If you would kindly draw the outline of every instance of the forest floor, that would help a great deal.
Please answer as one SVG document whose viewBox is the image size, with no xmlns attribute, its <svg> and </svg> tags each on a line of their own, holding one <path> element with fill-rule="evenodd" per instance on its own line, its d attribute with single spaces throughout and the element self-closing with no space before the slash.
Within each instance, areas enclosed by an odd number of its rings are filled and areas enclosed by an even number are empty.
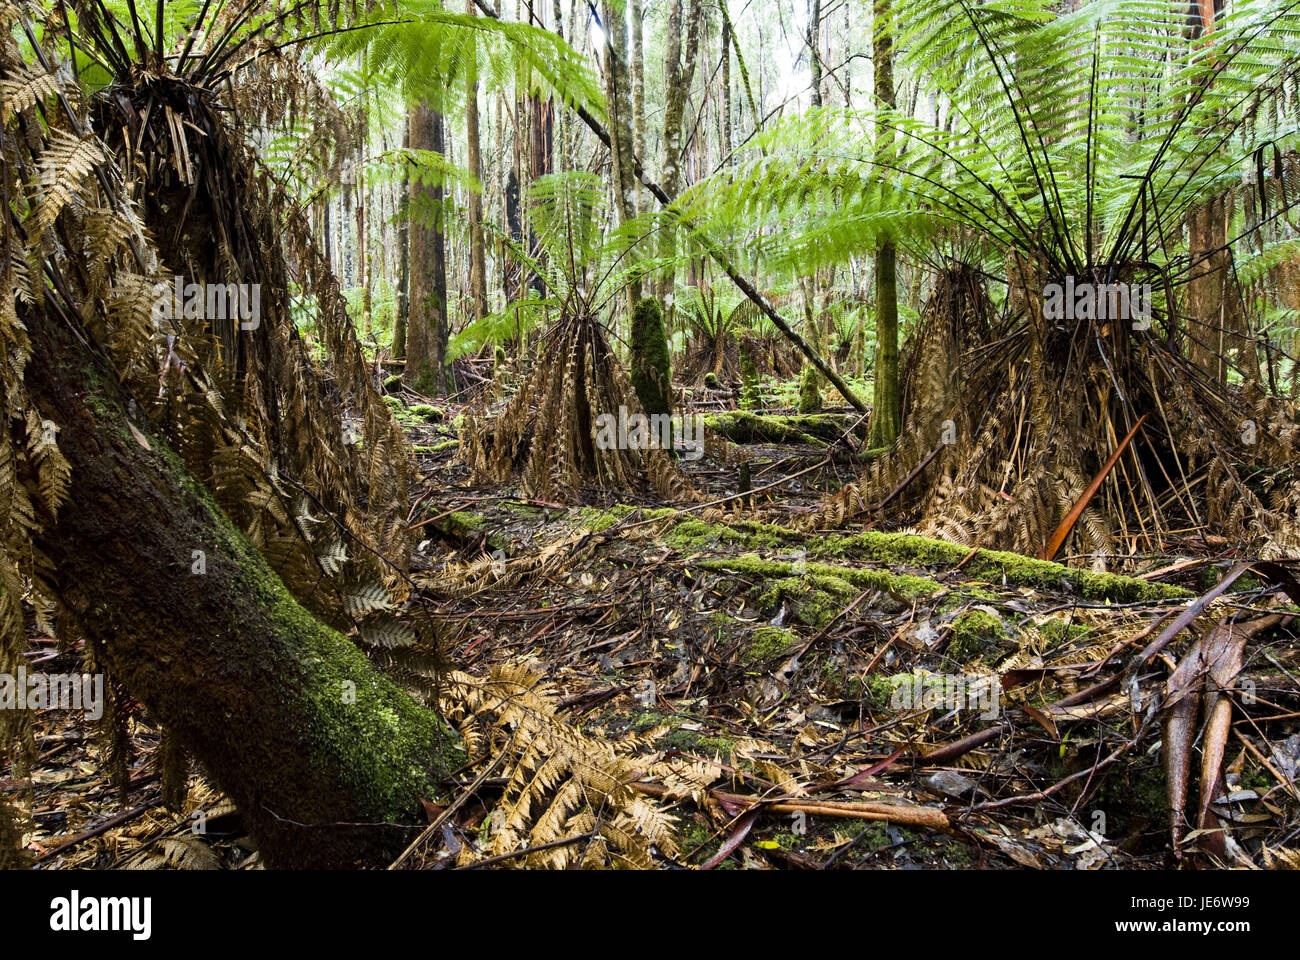
<svg viewBox="0 0 1300 960">
<path fill-rule="evenodd" d="M 482 675 L 495 663 L 529 663 L 561 691 L 560 714 L 584 734 L 607 741 L 650 733 L 649 753 L 717 768 L 709 810 L 678 799 L 669 805 L 680 826 L 680 866 L 779 868 L 1137 868 L 1174 866 L 1171 809 L 1187 812 L 1177 819 L 1184 862 L 1203 866 L 1292 862 L 1300 831 L 1300 650 L 1296 628 L 1285 619 L 1247 637 L 1230 722 L 1201 726 L 1214 710 L 1197 685 L 1244 638 L 1227 624 L 1152 644 L 1226 575 L 1237 559 L 1194 549 L 1151 561 L 1132 576 L 1113 576 L 851 524 L 830 531 L 808 526 L 815 503 L 853 476 L 855 414 L 835 409 L 809 421 L 774 420 L 804 434 L 735 446 L 751 462 L 752 505 L 731 501 L 713 522 L 653 500 L 586 490 L 582 507 L 521 499 L 513 489 L 474 487 L 455 453 L 457 405 L 411 402 L 398 410 L 415 446 L 422 482 L 411 516 L 422 532 L 412 576 L 436 595 L 439 578 L 474 561 L 542 555 L 558 558 L 521 583 L 440 596 L 443 654 L 455 668 Z M 197 775 L 181 813 L 161 806 L 155 732 L 136 722 L 127 797 L 111 786 L 88 720 L 50 712 L 39 719 L 35 787 L 36 849 L 44 866 L 252 867 L 259 861 L 228 803 Z M 1209 602 L 1199 625 L 1239 613 L 1250 617 L 1295 609 L 1297 599 L 1252 569 Z M 707 456 L 681 464 L 695 488 L 719 499 L 736 493 L 737 462 Z M 1231 829 L 1198 831 L 1201 755 L 1220 765 L 1227 791 L 1213 797 L 1203 823 Z M 1194 742 L 1198 752 L 1189 786 L 1175 766 L 1171 788 L 1162 744 Z M 455 831 L 471 843 L 491 798 L 463 807 Z M 872 806 L 884 803 L 901 814 L 883 821 Z M 206 834 L 195 835 L 195 810 L 206 811 Z M 426 849 L 416 866 L 444 862 Z"/>
</svg>

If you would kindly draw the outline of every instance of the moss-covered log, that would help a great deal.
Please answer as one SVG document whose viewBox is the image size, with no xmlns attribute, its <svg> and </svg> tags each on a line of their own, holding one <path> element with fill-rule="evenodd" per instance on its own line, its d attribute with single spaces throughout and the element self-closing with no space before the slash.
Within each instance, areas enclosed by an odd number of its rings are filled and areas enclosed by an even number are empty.
<svg viewBox="0 0 1300 960">
<path fill-rule="evenodd" d="M 105 663 L 119 681 L 187 747 L 238 806 L 268 865 L 279 867 L 337 867 L 379 862 L 411 835 L 409 825 L 419 822 L 420 797 L 433 797 L 439 778 L 458 753 L 457 740 L 437 715 L 417 704 L 378 673 L 354 644 L 307 613 L 161 438 L 142 420 L 130 421 L 116 378 L 61 324 L 35 317 L 28 387 L 43 416 L 59 425 L 58 445 L 72 465 L 70 494 L 55 518 L 46 518 L 38 542 L 55 564 L 58 591 L 83 634 L 102 648 Z"/>
<path fill-rule="evenodd" d="M 853 421 L 834 414 L 791 416 L 757 414 L 742 410 L 704 415 L 704 422 L 707 427 L 734 443 L 749 444 L 771 444 L 786 443 L 822 446 L 835 441 L 853 425 Z"/>
</svg>

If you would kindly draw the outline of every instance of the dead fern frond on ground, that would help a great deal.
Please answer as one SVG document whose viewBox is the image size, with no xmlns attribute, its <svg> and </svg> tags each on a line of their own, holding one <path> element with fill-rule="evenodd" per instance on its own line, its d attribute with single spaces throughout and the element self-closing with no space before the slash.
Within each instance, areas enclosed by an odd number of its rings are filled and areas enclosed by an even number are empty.
<svg viewBox="0 0 1300 960">
<path fill-rule="evenodd" d="M 482 856 L 499 856 L 534 847 L 553 845 L 517 858 L 520 866 L 559 868 L 573 866 L 655 868 L 656 856 L 672 858 L 678 853 L 674 819 L 654 801 L 635 791 L 631 785 L 647 774 L 648 762 L 632 755 L 650 743 L 646 736 L 611 742 L 589 738 L 557 715 L 558 696 L 553 686 L 524 665 L 499 665 L 483 680 L 456 670 L 446 676 L 443 703 L 446 716 L 459 728 L 472 761 L 486 762 L 506 753 L 506 787 L 487 821 Z M 470 864 L 479 856 L 466 845 L 460 853 L 460 863 Z"/>
</svg>

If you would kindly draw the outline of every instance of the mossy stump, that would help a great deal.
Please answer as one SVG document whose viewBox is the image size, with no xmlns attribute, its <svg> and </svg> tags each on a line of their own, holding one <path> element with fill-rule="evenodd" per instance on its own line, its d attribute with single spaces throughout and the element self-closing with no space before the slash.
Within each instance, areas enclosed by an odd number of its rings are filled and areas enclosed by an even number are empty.
<svg viewBox="0 0 1300 960">
<path fill-rule="evenodd" d="M 646 415 L 671 414 L 672 405 L 671 388 L 671 363 L 668 344 L 663 325 L 662 308 L 656 299 L 647 297 L 638 302 L 633 312 L 631 334 L 631 364 L 630 379 Z"/>
</svg>

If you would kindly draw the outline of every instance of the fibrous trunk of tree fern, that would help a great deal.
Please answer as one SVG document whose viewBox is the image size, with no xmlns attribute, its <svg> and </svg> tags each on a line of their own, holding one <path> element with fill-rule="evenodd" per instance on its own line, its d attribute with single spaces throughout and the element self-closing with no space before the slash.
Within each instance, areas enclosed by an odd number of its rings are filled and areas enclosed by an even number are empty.
<svg viewBox="0 0 1300 960">
<path fill-rule="evenodd" d="M 192 752 L 213 780 L 234 799 L 267 864 L 274 867 L 339 867 L 382 862 L 410 836 L 423 797 L 430 797 L 459 747 L 444 723 L 378 674 L 354 644 L 307 613 L 166 444 L 142 422 L 132 423 L 116 377 L 58 318 L 26 316 L 34 351 L 27 369 L 27 387 L 42 416 L 59 426 L 59 446 L 72 466 L 70 491 L 56 518 L 45 518 L 39 545 L 55 563 L 59 594 L 81 632 L 103 652 L 103 661 L 119 683 Z"/>
</svg>

